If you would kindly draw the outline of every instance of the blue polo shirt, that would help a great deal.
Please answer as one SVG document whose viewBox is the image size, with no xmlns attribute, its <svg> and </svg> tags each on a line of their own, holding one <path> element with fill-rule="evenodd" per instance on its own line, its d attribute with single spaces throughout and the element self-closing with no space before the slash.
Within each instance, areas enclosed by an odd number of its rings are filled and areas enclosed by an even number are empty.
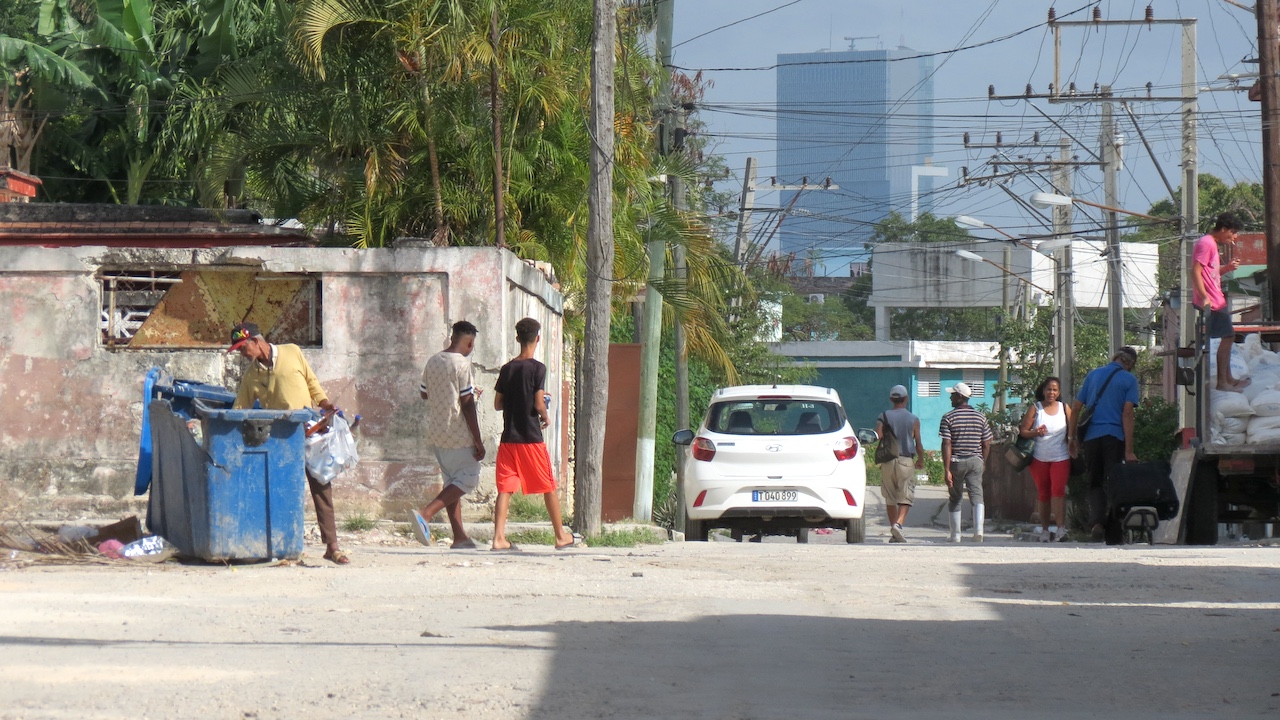
<svg viewBox="0 0 1280 720">
<path fill-rule="evenodd" d="M 1086 406 L 1093 405 L 1092 418 L 1082 440 L 1087 441 L 1108 435 L 1124 441 L 1124 433 L 1122 424 L 1124 404 L 1128 402 L 1136 406 L 1139 401 L 1138 383 L 1135 376 L 1126 370 L 1117 362 L 1113 362 L 1089 372 L 1077 396 L 1078 400 Z M 1106 382 L 1105 394 L 1098 398 L 1098 394 Z M 1114 373 L 1114 379 L 1107 383 Z"/>
</svg>

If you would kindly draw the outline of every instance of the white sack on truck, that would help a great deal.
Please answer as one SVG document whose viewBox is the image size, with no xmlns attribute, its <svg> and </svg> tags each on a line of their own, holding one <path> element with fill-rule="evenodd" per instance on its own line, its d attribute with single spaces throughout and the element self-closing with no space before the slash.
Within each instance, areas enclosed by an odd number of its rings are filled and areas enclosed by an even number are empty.
<svg viewBox="0 0 1280 720">
<path fill-rule="evenodd" d="M 1248 399 L 1242 393 L 1212 390 L 1209 396 L 1211 413 L 1219 413 L 1224 417 L 1249 417 L 1257 414 Z"/>
<path fill-rule="evenodd" d="M 1252 418 L 1249 422 L 1247 439 L 1250 444 L 1280 443 L 1280 416 L 1260 416 Z"/>
<path fill-rule="evenodd" d="M 1269 417 L 1280 416 L 1280 390 L 1271 389 L 1257 395 L 1250 404 L 1255 415 Z"/>
<path fill-rule="evenodd" d="M 1243 350 L 1240 345 L 1232 342 L 1230 366 L 1232 376 L 1237 380 L 1249 377 L 1250 371 L 1248 363 Z M 1216 378 L 1217 349 L 1222 339 L 1210 338 L 1209 343 L 1208 355 L 1209 361 L 1209 373 L 1208 377 L 1212 380 Z"/>
</svg>

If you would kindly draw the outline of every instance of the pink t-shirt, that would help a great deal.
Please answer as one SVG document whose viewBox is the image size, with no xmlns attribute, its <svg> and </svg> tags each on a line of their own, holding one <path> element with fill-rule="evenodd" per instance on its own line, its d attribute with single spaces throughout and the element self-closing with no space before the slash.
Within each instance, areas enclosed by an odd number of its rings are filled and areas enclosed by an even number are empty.
<svg viewBox="0 0 1280 720">
<path fill-rule="evenodd" d="M 1213 310 L 1219 310 L 1225 308 L 1226 300 L 1221 288 L 1220 271 L 1220 260 L 1217 242 L 1212 235 L 1205 235 L 1196 242 L 1193 252 L 1193 260 L 1196 266 L 1196 270 L 1200 272 L 1205 290 L 1204 294 L 1194 292 L 1194 304 L 1198 307 L 1208 307 Z"/>
</svg>

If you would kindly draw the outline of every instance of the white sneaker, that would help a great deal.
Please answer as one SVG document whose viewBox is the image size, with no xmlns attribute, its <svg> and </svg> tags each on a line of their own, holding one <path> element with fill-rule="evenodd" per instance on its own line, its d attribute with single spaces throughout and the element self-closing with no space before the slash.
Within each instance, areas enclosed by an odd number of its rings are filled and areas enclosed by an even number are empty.
<svg viewBox="0 0 1280 720">
<path fill-rule="evenodd" d="M 906 541 L 902 531 L 902 527 L 901 524 L 895 524 L 891 526 L 891 536 L 890 543 L 905 543 Z"/>
<path fill-rule="evenodd" d="M 427 547 L 432 547 L 429 525 L 417 510 L 411 510 L 410 524 L 415 537 L 420 544 Z"/>
</svg>

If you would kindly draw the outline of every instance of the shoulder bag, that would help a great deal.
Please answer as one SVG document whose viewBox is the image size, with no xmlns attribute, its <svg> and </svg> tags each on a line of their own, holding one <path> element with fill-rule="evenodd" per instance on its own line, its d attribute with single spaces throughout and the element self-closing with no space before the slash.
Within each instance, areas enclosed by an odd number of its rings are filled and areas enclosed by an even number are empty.
<svg viewBox="0 0 1280 720">
<path fill-rule="evenodd" d="M 1028 467 L 1033 459 L 1036 442 L 1036 438 L 1024 438 L 1019 434 L 1016 440 L 1006 451 L 1005 458 L 1015 470 L 1020 471 Z M 1037 402 L 1037 419 L 1039 414 L 1040 406 Z"/>
<path fill-rule="evenodd" d="M 882 413 L 880 420 L 883 427 L 883 433 L 879 441 L 874 454 L 874 461 L 878 464 L 883 464 L 891 461 L 899 457 L 899 442 L 890 424 L 887 419 L 887 415 Z"/>
<path fill-rule="evenodd" d="M 1122 368 L 1116 368 L 1103 384 L 1091 404 L 1082 406 L 1076 421 L 1077 437 L 1083 443 L 1083 434 L 1092 418 L 1094 408 L 1105 392 L 1106 388 Z"/>
</svg>

